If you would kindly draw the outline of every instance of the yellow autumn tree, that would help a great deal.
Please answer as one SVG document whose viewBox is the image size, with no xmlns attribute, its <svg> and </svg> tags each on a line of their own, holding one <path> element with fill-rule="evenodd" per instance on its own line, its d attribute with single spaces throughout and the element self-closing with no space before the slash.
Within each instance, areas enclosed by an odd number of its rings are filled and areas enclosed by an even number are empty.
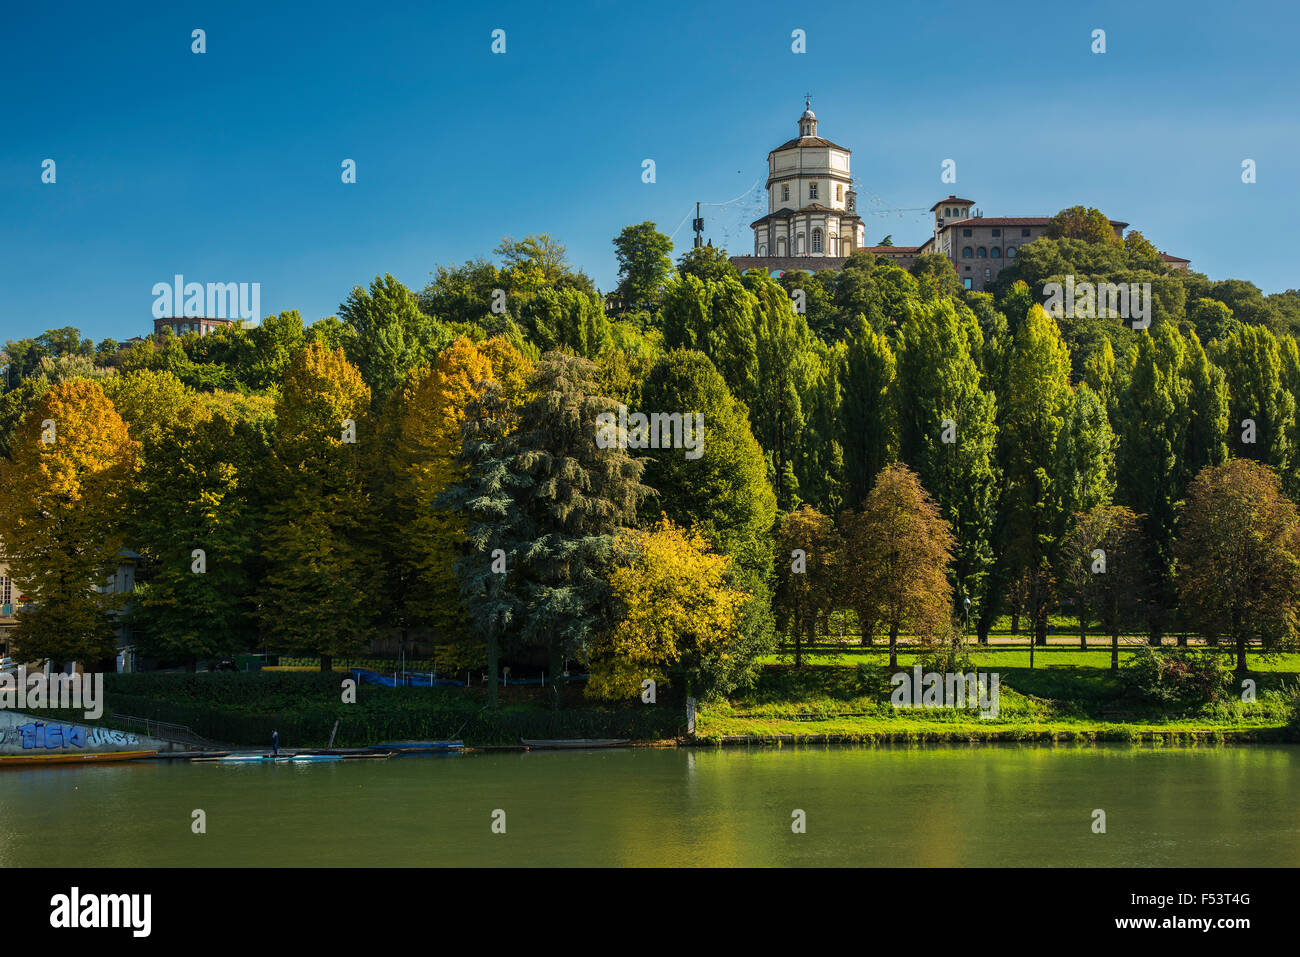
<svg viewBox="0 0 1300 957">
<path fill-rule="evenodd" d="M 385 505 L 385 525 L 393 530 L 398 548 L 389 549 L 385 562 L 385 606 L 392 609 L 392 619 L 405 634 L 413 629 L 430 636 L 439 670 L 454 671 L 483 664 L 487 651 L 473 635 L 460 598 L 454 567 L 464 541 L 464 517 L 434 505 L 441 492 L 465 476 L 460 457 L 465 410 L 488 381 L 497 381 L 515 405 L 522 398 L 525 378 L 532 365 L 511 344 L 500 338 L 477 344 L 463 336 L 444 349 L 433 364 L 412 369 L 384 416 L 392 433 L 384 468 L 389 481 L 376 484 L 389 490 Z"/>
<path fill-rule="evenodd" d="M 292 356 L 281 384 L 266 484 L 262 548 L 266 568 L 259 605 L 262 628 L 275 648 L 321 657 L 322 671 L 332 668 L 332 657 L 361 650 L 369 636 L 371 564 L 362 544 L 375 521 L 367 496 L 361 449 L 376 442 L 366 415 L 371 392 L 340 348 L 332 351 L 315 342 Z"/>
<path fill-rule="evenodd" d="M 99 384 L 86 378 L 53 384 L 16 429 L 8 459 L 0 460 L 0 547 L 7 556 L 17 588 L 29 601 L 19 614 L 13 642 L 23 660 L 50 658 L 59 663 L 74 661 L 93 664 L 114 654 L 114 620 L 126 596 L 101 590 L 116 571 L 123 546 L 123 507 L 137 461 L 138 445 Z"/>
<path fill-rule="evenodd" d="M 587 693 L 596 698 L 619 699 L 640 695 L 646 678 L 663 687 L 674 674 L 684 676 L 688 691 L 696 690 L 698 673 L 713 662 L 731 655 L 740 638 L 741 611 L 750 595 L 730 584 L 730 557 L 713 552 L 709 541 L 695 529 L 685 530 L 666 519 L 647 530 L 626 530 L 615 539 L 616 561 L 609 576 L 615 623 L 592 648 Z"/>
</svg>

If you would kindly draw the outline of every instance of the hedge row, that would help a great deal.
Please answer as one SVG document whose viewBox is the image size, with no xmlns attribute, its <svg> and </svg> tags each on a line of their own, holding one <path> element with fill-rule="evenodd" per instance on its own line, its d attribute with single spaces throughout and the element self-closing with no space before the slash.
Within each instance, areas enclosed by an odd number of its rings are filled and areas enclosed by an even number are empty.
<svg viewBox="0 0 1300 957">
<path fill-rule="evenodd" d="M 572 738 L 607 737 L 649 740 L 677 737 L 685 733 L 684 711 L 675 702 L 614 711 L 589 710 L 467 711 L 444 709 L 396 709 L 332 707 L 302 708 L 279 714 L 227 710 L 210 705 L 123 694 L 109 694 L 107 703 L 112 712 L 190 726 L 194 732 L 214 742 L 245 746 L 269 745 L 272 730 L 278 731 L 282 747 L 325 747 L 336 720 L 340 723 L 334 742 L 335 747 L 361 747 L 392 740 L 426 740 L 461 739 L 468 745 L 517 744 L 520 738 Z"/>
</svg>

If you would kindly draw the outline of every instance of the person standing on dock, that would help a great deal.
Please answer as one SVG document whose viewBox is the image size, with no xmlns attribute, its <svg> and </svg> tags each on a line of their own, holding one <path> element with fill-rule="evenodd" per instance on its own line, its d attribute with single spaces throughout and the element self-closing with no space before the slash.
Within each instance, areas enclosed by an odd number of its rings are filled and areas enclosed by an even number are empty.
<svg viewBox="0 0 1300 957">
<path fill-rule="evenodd" d="M 273 756 L 278 757 L 278 730 L 273 730 L 272 737 Z"/>
</svg>

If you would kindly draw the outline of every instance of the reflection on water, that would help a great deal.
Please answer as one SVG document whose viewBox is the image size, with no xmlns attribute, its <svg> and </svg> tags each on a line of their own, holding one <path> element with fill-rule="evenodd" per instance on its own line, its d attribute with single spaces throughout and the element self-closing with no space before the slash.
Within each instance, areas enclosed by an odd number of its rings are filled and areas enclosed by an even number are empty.
<svg viewBox="0 0 1300 957">
<path fill-rule="evenodd" d="M 1300 747 L 1169 748 L 1010 746 L 913 748 L 704 749 L 507 753 L 300 765 L 222 765 L 156 762 L 100 767 L 38 768 L 0 772 L 0 866 L 576 865 L 832 865 L 1295 866 L 1300 863 Z M 807 833 L 791 833 L 791 812 L 798 807 L 807 813 Z M 191 833 L 192 811 L 206 811 L 207 834 Z M 1093 809 L 1106 811 L 1107 834 L 1092 833 Z M 506 811 L 506 834 L 490 832 L 493 810 Z"/>
</svg>

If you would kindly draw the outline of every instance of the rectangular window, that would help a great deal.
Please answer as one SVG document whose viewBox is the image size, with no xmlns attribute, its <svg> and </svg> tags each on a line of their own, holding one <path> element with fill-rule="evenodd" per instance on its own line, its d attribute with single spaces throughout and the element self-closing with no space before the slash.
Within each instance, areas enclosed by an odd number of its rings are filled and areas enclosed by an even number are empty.
<svg viewBox="0 0 1300 957">
<path fill-rule="evenodd" d="M 842 184 L 836 184 L 836 201 L 843 201 L 843 188 Z"/>
<path fill-rule="evenodd" d="M 1028 237 L 1030 234 L 1030 230 L 1027 228 L 1022 228 L 1021 233 L 1021 237 Z"/>
<path fill-rule="evenodd" d="M 818 182 L 809 182 L 809 199 L 818 199 Z"/>
<path fill-rule="evenodd" d="M 992 230 L 992 237 L 1001 237 L 1001 230 L 996 228 Z"/>
<path fill-rule="evenodd" d="M 789 185 L 782 185 L 782 201 L 789 201 Z"/>
<path fill-rule="evenodd" d="M 964 288 L 968 290 L 972 289 L 972 279 L 969 277 L 965 277 L 963 281 Z"/>
<path fill-rule="evenodd" d="M 11 579 L 5 576 L 0 576 L 0 605 L 7 605 L 11 603 L 12 599 L 12 594 Z"/>
<path fill-rule="evenodd" d="M 963 236 L 968 237 L 972 236 L 972 230 L 968 228 L 963 229 Z"/>
</svg>

